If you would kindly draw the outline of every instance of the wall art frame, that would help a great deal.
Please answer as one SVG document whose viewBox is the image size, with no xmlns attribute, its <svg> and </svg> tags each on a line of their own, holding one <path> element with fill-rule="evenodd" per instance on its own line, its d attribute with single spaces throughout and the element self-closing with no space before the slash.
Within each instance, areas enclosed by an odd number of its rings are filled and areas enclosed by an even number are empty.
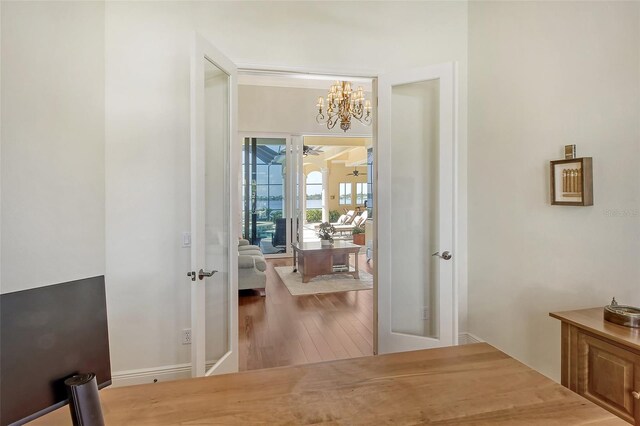
<svg viewBox="0 0 640 426">
<path fill-rule="evenodd" d="M 550 161 L 550 169 L 551 205 L 578 206 L 593 206 L 593 184 L 592 157 L 578 158 Z"/>
</svg>

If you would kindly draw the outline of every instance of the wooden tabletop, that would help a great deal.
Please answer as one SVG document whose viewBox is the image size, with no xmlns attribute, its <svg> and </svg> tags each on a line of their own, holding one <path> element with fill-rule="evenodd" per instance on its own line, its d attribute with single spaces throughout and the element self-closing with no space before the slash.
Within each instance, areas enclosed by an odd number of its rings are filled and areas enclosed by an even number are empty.
<svg viewBox="0 0 640 426">
<path fill-rule="evenodd" d="M 433 424 L 586 425 L 626 425 L 620 419 L 487 344 L 461 346 L 245 372 L 229 375 L 102 390 L 101 396 L 106 425 L 231 424 Z M 70 424 L 68 406 L 33 422 L 47 425 Z"/>
<path fill-rule="evenodd" d="M 304 252 L 322 251 L 329 250 L 335 251 L 344 250 L 356 251 L 361 249 L 361 246 L 346 241 L 340 240 L 335 240 L 331 245 L 323 246 L 320 241 L 316 241 L 306 242 L 301 243 L 295 242 L 291 244 L 292 248 L 299 251 Z"/>
<path fill-rule="evenodd" d="M 593 308 L 578 310 L 559 312 L 555 312 L 548 314 L 552 317 L 586 330 L 598 335 L 617 342 L 640 353 L 640 328 L 633 328 L 620 325 L 604 320 L 604 307 L 599 308 Z"/>
</svg>

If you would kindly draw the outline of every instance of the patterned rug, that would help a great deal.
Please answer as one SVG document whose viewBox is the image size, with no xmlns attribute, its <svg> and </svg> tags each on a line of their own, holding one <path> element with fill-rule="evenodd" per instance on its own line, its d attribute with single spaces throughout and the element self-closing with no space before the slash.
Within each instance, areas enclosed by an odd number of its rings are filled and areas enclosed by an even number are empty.
<svg viewBox="0 0 640 426">
<path fill-rule="evenodd" d="M 360 270 L 359 275 L 360 279 L 354 279 L 352 275 L 340 274 L 323 275 L 312 278 L 308 283 L 302 283 L 302 275 L 298 272 L 294 273 L 292 266 L 282 266 L 274 268 L 293 297 L 294 296 L 350 291 L 367 290 L 373 289 L 373 276 L 367 272 Z"/>
</svg>

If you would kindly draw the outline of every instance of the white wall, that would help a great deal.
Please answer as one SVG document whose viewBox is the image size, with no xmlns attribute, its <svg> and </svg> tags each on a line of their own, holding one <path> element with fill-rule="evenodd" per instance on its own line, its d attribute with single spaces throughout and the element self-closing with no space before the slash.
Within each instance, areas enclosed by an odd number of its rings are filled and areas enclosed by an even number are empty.
<svg viewBox="0 0 640 426">
<path fill-rule="evenodd" d="M 249 132 L 273 132 L 297 134 L 324 134 L 338 136 L 344 136 L 345 132 L 340 129 L 339 123 L 332 129 L 328 129 L 326 125 L 321 125 L 316 122 L 316 117 L 318 110 L 316 106 L 317 99 L 320 95 L 326 98 L 327 91 L 332 82 L 327 82 L 327 89 L 323 90 L 319 89 L 246 85 L 239 86 L 239 130 Z M 345 135 L 372 135 L 372 126 L 366 126 L 353 119 L 351 128 Z M 371 100 L 371 94 L 366 92 L 366 98 Z"/>
<path fill-rule="evenodd" d="M 226 2 L 108 2 L 106 6 L 106 145 L 107 272 L 113 371 L 182 364 L 189 361 L 189 347 L 179 344 L 180 330 L 189 326 L 189 284 L 185 276 L 188 266 L 189 252 L 180 248 L 180 233 L 189 229 L 189 53 L 192 31 L 196 29 L 234 60 L 245 65 L 316 68 L 320 71 L 354 72 L 366 75 L 397 69 L 453 61 L 460 63 L 460 123 L 461 161 L 466 163 L 466 96 L 467 4 L 458 2 L 392 3 L 262 2 L 248 3 Z M 461 174 L 461 200 L 466 198 L 466 175 Z"/>
<path fill-rule="evenodd" d="M 614 295 L 619 302 L 640 306 L 640 2 L 470 2 L 469 15 L 469 331 L 551 377 L 559 380 L 560 356 L 560 324 L 547 316 L 548 312 L 606 305 Z M 594 207 L 551 206 L 549 202 L 549 161 L 562 158 L 564 144 L 576 144 L 578 155 L 594 157 Z"/>
<path fill-rule="evenodd" d="M 1 27 L 2 51 L 1 78 L 2 139 L 1 152 L 2 205 L 1 226 L 1 292 L 8 292 L 100 275 L 105 273 L 104 109 L 104 4 L 89 2 L 80 4 L 57 2 L 3 2 Z"/>
</svg>

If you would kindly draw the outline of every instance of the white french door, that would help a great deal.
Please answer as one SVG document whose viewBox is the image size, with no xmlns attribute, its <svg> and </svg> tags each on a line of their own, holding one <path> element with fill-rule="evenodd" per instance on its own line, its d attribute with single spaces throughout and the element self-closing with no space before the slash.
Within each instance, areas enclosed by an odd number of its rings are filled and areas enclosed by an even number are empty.
<svg viewBox="0 0 640 426">
<path fill-rule="evenodd" d="M 238 179 L 239 153 L 236 142 L 237 128 L 237 69 L 233 63 L 203 38 L 196 34 L 193 43 L 191 62 L 191 267 L 189 273 L 191 289 L 191 324 L 192 340 L 191 347 L 192 377 L 238 371 L 237 294 L 237 240 L 239 233 L 239 222 L 236 213 L 240 188 Z"/>
<path fill-rule="evenodd" d="M 456 260 L 454 249 L 454 154 L 456 109 L 455 88 L 455 65 L 451 63 L 380 75 L 378 82 L 378 186 L 376 208 L 378 231 L 378 354 L 430 348 L 457 344 L 457 328 L 453 265 Z"/>
</svg>

